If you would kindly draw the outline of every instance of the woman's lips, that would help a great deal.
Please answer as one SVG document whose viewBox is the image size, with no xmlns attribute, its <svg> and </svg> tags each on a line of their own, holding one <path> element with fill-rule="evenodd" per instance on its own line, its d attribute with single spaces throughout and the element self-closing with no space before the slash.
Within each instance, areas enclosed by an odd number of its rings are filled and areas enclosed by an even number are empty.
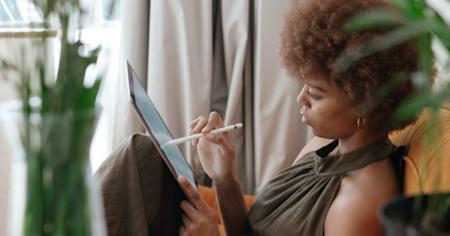
<svg viewBox="0 0 450 236">
<path fill-rule="evenodd" d="M 305 115 L 303 115 L 302 118 L 302 122 L 306 124 L 306 125 L 310 125 L 310 121 L 307 119 Z"/>
</svg>

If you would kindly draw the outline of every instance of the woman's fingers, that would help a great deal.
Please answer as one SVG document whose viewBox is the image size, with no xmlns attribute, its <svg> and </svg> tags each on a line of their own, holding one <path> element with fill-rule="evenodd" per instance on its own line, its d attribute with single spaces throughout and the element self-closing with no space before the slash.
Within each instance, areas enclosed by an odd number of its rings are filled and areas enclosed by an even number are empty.
<svg viewBox="0 0 450 236">
<path fill-rule="evenodd" d="M 186 227 L 190 225 L 191 223 L 191 219 L 190 221 L 189 217 L 187 217 L 184 213 L 182 216 L 182 221 L 184 226 Z"/>
<path fill-rule="evenodd" d="M 186 235 L 186 230 L 184 226 L 182 226 L 184 225 L 180 226 L 179 235 L 182 236 Z"/>
<path fill-rule="evenodd" d="M 228 147 L 232 146 L 231 142 L 228 136 L 224 134 L 226 134 L 227 133 L 217 134 L 213 134 L 209 133 L 204 135 L 205 139 L 210 142 L 221 146 L 226 146 Z"/>
<path fill-rule="evenodd" d="M 199 120 L 205 118 L 202 116 L 197 117 L 196 119 L 192 120 L 190 124 L 190 128 L 193 129 L 194 128 L 196 124 Z"/>
<path fill-rule="evenodd" d="M 220 152 L 222 156 L 227 157 L 235 154 L 235 150 L 233 144 L 232 144 L 228 142 L 224 142 L 224 144 L 219 148 L 219 152 Z"/>
<path fill-rule="evenodd" d="M 188 218 L 189 219 L 185 219 L 186 222 L 190 221 L 194 221 L 200 217 L 201 217 L 201 215 L 198 211 L 198 210 L 193 207 L 188 201 L 182 201 L 180 205 L 183 211 Z"/>
<path fill-rule="evenodd" d="M 201 131 L 207 123 L 208 121 L 209 120 L 204 117 L 201 117 L 196 123 L 192 129 L 192 132 L 195 133 L 200 133 Z"/>
<path fill-rule="evenodd" d="M 204 117 L 201 116 L 193 120 L 190 125 L 190 133 L 192 134 L 201 132 L 205 134 L 208 133 L 214 129 L 223 127 L 224 125 L 223 121 L 218 112 L 212 111 L 214 112 L 211 112 L 208 118 Z M 198 139 L 191 142 L 194 146 L 198 144 Z M 224 135 L 229 135 L 227 134 L 221 134 Z"/>
<path fill-rule="evenodd" d="M 207 124 L 205 125 L 201 131 L 201 132 L 206 134 L 214 129 L 223 127 L 224 125 L 219 113 L 214 111 L 210 113 Z"/>
<path fill-rule="evenodd" d="M 219 235 L 217 226 L 214 217 L 210 214 L 203 214 L 195 209 L 191 204 L 184 200 L 181 205 L 184 212 L 182 216 L 182 220 L 183 224 L 180 226 L 179 235 L 183 236 L 198 235 L 218 236 Z M 195 215 L 190 213 L 195 212 Z"/>
<path fill-rule="evenodd" d="M 214 129 L 217 128 L 223 127 L 223 121 L 218 112 L 212 111 L 208 117 L 204 117 L 202 116 L 198 117 L 191 122 L 190 127 L 192 133 L 201 133 L 199 132 L 205 133 L 209 132 Z"/>
<path fill-rule="evenodd" d="M 227 138 L 222 134 L 205 134 L 205 139 L 209 142 L 216 144 L 220 146 L 221 154 L 225 156 L 227 156 L 223 154 L 227 154 L 231 152 L 234 152 L 234 147 L 228 138 Z"/>
<path fill-rule="evenodd" d="M 184 176 L 180 176 L 179 175 L 178 180 L 181 186 L 185 192 L 188 196 L 187 196 L 193 205 L 193 209 L 194 208 L 202 212 L 206 212 L 207 206 L 206 204 L 203 200 L 199 192 L 195 189 L 192 186 L 187 180 Z M 192 207 L 192 205 L 188 203 L 188 202 L 183 201 L 180 207 L 182 207 L 184 211 L 186 209 L 182 206 L 187 204 L 190 206 L 185 206 L 187 210 L 192 210 L 188 207 Z M 195 212 L 191 213 L 195 215 Z M 184 205 L 183 202 L 185 203 Z"/>
<path fill-rule="evenodd" d="M 194 124 L 193 122 L 193 127 L 191 129 L 191 133 L 200 133 L 201 131 L 207 123 L 208 121 L 209 120 L 204 117 L 199 117 L 199 118 Z M 198 143 L 198 139 L 196 140 L 192 140 L 192 145 L 196 145 Z"/>
</svg>

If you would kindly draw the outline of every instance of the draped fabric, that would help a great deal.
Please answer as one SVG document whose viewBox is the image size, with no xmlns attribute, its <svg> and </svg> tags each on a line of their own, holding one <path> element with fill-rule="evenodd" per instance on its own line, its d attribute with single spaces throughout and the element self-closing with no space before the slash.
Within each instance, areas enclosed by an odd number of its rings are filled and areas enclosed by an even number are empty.
<svg viewBox="0 0 450 236">
<path fill-rule="evenodd" d="M 378 140 L 351 152 L 339 155 L 328 155 L 335 149 L 338 144 L 337 140 L 316 151 L 307 154 L 294 166 L 285 170 L 267 184 L 256 198 L 254 203 L 249 213 L 249 221 L 253 231 L 253 235 L 303 235 L 320 236 L 324 235 L 324 224 L 329 209 L 336 196 L 342 179 L 353 171 L 360 169 L 366 166 L 390 157 L 401 158 L 396 156 L 395 147 L 386 136 Z"/>
<path fill-rule="evenodd" d="M 236 163 L 245 193 L 253 193 L 280 170 L 292 164 L 297 154 L 305 143 L 307 134 L 305 126 L 301 123 L 295 98 L 301 87 L 299 82 L 288 78 L 282 69 L 278 58 L 279 36 L 284 13 L 291 0 L 273 1 L 252 1 L 231 0 L 223 1 L 169 0 L 159 0 L 145 1 L 131 0 L 122 3 L 122 52 L 121 61 L 129 60 L 147 89 L 149 94 L 166 122 L 174 137 L 187 136 L 190 121 L 201 115 L 206 117 L 210 111 L 218 111 L 224 118 L 226 124 L 243 122 L 245 128 L 231 133 L 238 155 Z M 143 130 L 128 102 L 123 66 L 120 78 L 115 83 L 116 95 L 111 100 L 115 108 L 113 113 L 114 121 L 112 125 L 113 135 L 112 139 L 113 147 L 129 135 Z M 198 160 L 188 144 L 183 144 L 182 149 L 199 177 L 202 173 Z"/>
</svg>

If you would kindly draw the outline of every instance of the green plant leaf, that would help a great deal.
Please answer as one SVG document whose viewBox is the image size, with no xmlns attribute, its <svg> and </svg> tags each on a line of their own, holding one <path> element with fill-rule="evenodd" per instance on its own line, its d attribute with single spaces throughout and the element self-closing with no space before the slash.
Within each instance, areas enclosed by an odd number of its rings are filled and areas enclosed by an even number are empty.
<svg viewBox="0 0 450 236">
<path fill-rule="evenodd" d="M 340 67 L 344 72 L 353 62 L 358 60 L 363 57 L 370 55 L 379 51 L 384 50 L 397 45 L 410 39 L 416 37 L 421 34 L 427 33 L 429 29 L 429 20 L 423 20 L 425 21 L 413 22 L 411 23 L 393 30 L 381 36 L 367 42 L 359 46 L 360 47 L 350 48 L 346 50 L 337 57 L 337 63 Z"/>
<path fill-rule="evenodd" d="M 450 50 L 450 27 L 445 22 L 439 15 L 436 15 L 436 17 L 432 23 L 431 26 L 432 31 L 436 36 L 442 43 L 447 49 L 449 52 Z"/>
<path fill-rule="evenodd" d="M 434 62 L 434 55 L 432 49 L 432 35 L 430 34 L 424 34 L 417 38 L 416 42 L 416 47 L 418 51 L 419 57 L 419 68 L 422 73 L 428 76 L 427 77 L 427 78 L 431 78 L 432 76 L 432 69 Z M 424 86 L 425 85 L 426 89 L 430 89 L 431 87 L 431 80 L 427 79 L 426 78 Z"/>
<path fill-rule="evenodd" d="M 427 9 L 425 2 L 426 1 L 420 0 L 392 0 L 388 1 L 400 12 L 400 14 L 410 20 L 416 20 L 423 19 L 425 15 L 425 12 Z"/>
<path fill-rule="evenodd" d="M 411 98 L 403 104 L 394 112 L 393 117 L 396 121 L 403 121 L 415 116 L 420 112 L 426 107 L 430 107 L 434 109 L 438 109 L 443 103 L 449 99 L 450 95 L 450 84 L 449 84 L 437 94 L 430 90 L 426 90 Z"/>
<path fill-rule="evenodd" d="M 411 118 L 419 114 L 422 109 L 430 105 L 430 101 L 429 97 L 433 95 L 429 93 L 426 93 L 419 95 L 412 98 L 406 102 L 401 105 L 399 109 L 395 111 L 392 117 L 395 122 L 402 122 Z"/>
<path fill-rule="evenodd" d="M 376 91 L 374 95 L 367 101 L 362 103 L 358 106 L 358 110 L 364 113 L 365 113 L 377 106 L 385 99 L 389 97 L 395 96 L 396 89 L 397 89 L 399 85 L 402 85 L 405 81 L 409 79 L 409 74 L 408 74 L 404 72 L 400 72 L 395 74 L 394 74 L 388 84 L 385 85 Z"/>
<path fill-rule="evenodd" d="M 344 25 L 344 29 L 351 31 L 359 31 L 376 27 L 382 26 L 384 27 L 397 25 L 403 21 L 400 16 L 397 15 L 390 11 L 382 9 L 374 9 L 376 10 L 371 10 L 358 14 L 353 17 Z"/>
<path fill-rule="evenodd" d="M 95 108 L 97 94 L 101 85 L 101 80 L 97 79 L 94 84 L 91 88 L 85 88 L 81 90 L 79 95 L 77 98 L 76 106 L 75 109 L 78 110 L 82 111 L 91 109 Z"/>
</svg>

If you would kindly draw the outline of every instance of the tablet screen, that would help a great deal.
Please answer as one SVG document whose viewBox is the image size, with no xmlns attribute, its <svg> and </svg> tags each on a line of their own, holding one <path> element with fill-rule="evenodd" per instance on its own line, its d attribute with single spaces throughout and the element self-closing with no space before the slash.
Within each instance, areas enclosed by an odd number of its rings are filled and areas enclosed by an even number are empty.
<svg viewBox="0 0 450 236">
<path fill-rule="evenodd" d="M 134 93 L 134 100 L 135 106 L 144 121 L 147 125 L 153 135 L 157 140 L 159 147 L 164 144 L 173 139 L 173 137 L 162 119 L 153 103 L 137 77 L 136 73 L 132 69 L 128 63 L 128 75 L 131 76 L 132 82 Z M 195 180 L 193 173 L 183 154 L 177 145 L 166 145 L 162 149 L 176 172 L 177 176 L 182 175 L 186 177 L 190 181 L 192 186 L 196 187 Z"/>
</svg>

